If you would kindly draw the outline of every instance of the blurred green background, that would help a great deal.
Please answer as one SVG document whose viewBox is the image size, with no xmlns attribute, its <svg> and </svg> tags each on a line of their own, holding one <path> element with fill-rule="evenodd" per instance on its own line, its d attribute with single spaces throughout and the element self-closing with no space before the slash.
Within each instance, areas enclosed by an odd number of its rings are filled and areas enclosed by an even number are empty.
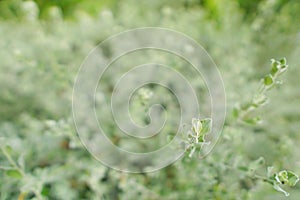
<svg viewBox="0 0 300 200">
<path fill-rule="evenodd" d="M 131 199 L 244 199 L 285 199 L 284 195 L 276 191 L 267 183 L 250 178 L 238 170 L 239 166 L 249 166 L 261 156 L 265 158 L 265 164 L 258 169 L 258 173 L 265 173 L 266 166 L 273 166 L 277 170 L 288 169 L 300 174 L 300 122 L 299 62 L 300 48 L 300 0 L 179 0 L 175 1 L 165 0 L 102 0 L 98 1 L 88 0 L 40 0 L 32 1 L 10 0 L 0 0 L 0 143 L 2 151 L 0 155 L 0 199 Z M 109 36 L 126 30 L 145 26 L 170 28 L 192 37 L 204 47 L 216 63 L 223 77 L 227 96 L 228 116 L 222 137 L 212 153 L 204 160 L 183 158 L 174 164 L 160 171 L 148 174 L 127 174 L 108 169 L 92 158 L 79 141 L 72 120 L 71 108 L 73 83 L 78 69 L 89 51 Z M 287 57 L 290 68 L 283 78 L 283 85 L 269 93 L 271 102 L 257 112 L 263 119 L 263 123 L 253 126 L 241 124 L 236 125 L 230 117 L 232 109 L 238 102 L 244 102 L 253 95 L 261 78 L 269 71 L 270 58 L 278 58 Z M 113 123 L 107 122 L 106 127 L 113 141 L 122 144 L 122 140 L 115 134 L 116 128 Z M 299 199 L 299 185 L 292 189 L 287 189 L 291 194 L 289 199 Z M 143 108 L 137 103 L 135 111 L 138 117 L 145 117 L 140 112 Z M 173 105 L 172 100 L 167 99 L 167 104 Z M 173 61 L 165 59 L 166 64 Z M 200 91 L 205 86 L 199 85 Z M 16 166 L 23 171 L 15 170 Z M 171 133 L 174 127 L 169 127 Z M 107 87 L 111 86 L 108 80 Z"/>
</svg>

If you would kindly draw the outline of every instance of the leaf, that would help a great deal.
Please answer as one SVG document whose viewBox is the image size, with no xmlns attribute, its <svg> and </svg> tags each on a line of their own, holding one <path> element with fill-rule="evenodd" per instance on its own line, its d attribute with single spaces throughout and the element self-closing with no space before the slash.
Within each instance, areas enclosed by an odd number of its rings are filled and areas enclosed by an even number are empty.
<svg viewBox="0 0 300 200">
<path fill-rule="evenodd" d="M 282 60 L 281 58 L 279 62 L 283 65 L 286 65 L 287 61 L 286 58 L 282 58 Z"/>
<path fill-rule="evenodd" d="M 299 176 L 294 173 L 290 171 L 283 170 L 275 174 L 275 180 L 276 180 L 278 184 L 285 184 L 291 187 L 295 186 L 299 180 Z"/>
<path fill-rule="evenodd" d="M 201 122 L 202 125 L 201 136 L 205 135 L 210 132 L 212 124 L 212 120 L 209 118 L 204 118 L 206 119 L 202 119 Z"/>
<path fill-rule="evenodd" d="M 261 118 L 259 117 L 252 117 L 254 118 L 249 118 L 243 119 L 244 122 L 251 125 L 255 125 L 262 122 Z"/>
<path fill-rule="evenodd" d="M 19 173 L 21 172 L 15 169 L 10 169 L 12 170 L 7 170 L 6 173 L 6 175 L 13 178 L 20 179 L 23 177 L 21 173 Z"/>
<path fill-rule="evenodd" d="M 271 63 L 272 67 L 278 67 L 276 66 L 280 65 L 280 63 L 274 59 L 271 59 Z"/>
<path fill-rule="evenodd" d="M 267 86 L 272 85 L 274 81 L 272 76 L 269 74 L 265 76 L 264 80 L 264 84 Z"/>
<path fill-rule="evenodd" d="M 275 168 L 273 166 L 269 166 L 268 168 L 267 166 L 267 177 L 272 177 L 274 174 L 273 169 Z"/>
<path fill-rule="evenodd" d="M 199 135 L 202 130 L 202 124 L 200 120 L 201 119 L 193 118 L 192 121 L 192 129 L 195 134 L 196 132 L 196 135 Z"/>
<path fill-rule="evenodd" d="M 10 145 L 6 145 L 4 149 L 5 149 L 5 150 L 8 154 L 12 154 L 13 152 L 13 150 L 11 146 Z"/>
<path fill-rule="evenodd" d="M 273 65 L 271 69 L 271 74 L 274 75 L 278 72 L 280 68 L 279 69 L 279 65 L 275 64 L 277 65 Z"/>
<path fill-rule="evenodd" d="M 288 178 L 288 186 L 293 187 L 297 184 L 299 180 L 299 176 L 294 173 L 290 171 L 287 172 Z"/>
<path fill-rule="evenodd" d="M 238 168 L 239 170 L 247 172 L 249 170 L 248 167 L 244 166 L 239 166 Z"/>
<path fill-rule="evenodd" d="M 283 189 L 277 184 L 275 183 L 273 186 L 274 189 L 280 192 L 284 193 L 284 194 L 286 197 L 289 196 L 289 193 L 287 192 Z"/>
<path fill-rule="evenodd" d="M 262 157 L 258 158 L 258 159 L 254 161 L 249 164 L 249 168 L 248 169 L 250 173 L 253 173 L 257 170 L 262 166 L 264 165 L 265 161 L 266 160 Z"/>
</svg>

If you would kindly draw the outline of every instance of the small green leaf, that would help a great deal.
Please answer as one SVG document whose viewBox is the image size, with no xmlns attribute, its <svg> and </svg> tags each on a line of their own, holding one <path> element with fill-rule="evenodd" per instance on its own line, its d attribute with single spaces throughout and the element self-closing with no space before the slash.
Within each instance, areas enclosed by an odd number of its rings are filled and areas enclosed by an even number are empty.
<svg viewBox="0 0 300 200">
<path fill-rule="evenodd" d="M 274 81 L 272 76 L 269 74 L 266 76 L 265 76 L 264 80 L 264 84 L 267 86 L 272 85 Z"/>
<path fill-rule="evenodd" d="M 287 172 L 288 178 L 288 185 L 291 187 L 293 187 L 298 183 L 299 179 L 298 175 L 297 175 L 294 173 L 290 171 Z"/>
<path fill-rule="evenodd" d="M 264 165 L 265 161 L 266 160 L 262 157 L 258 158 L 258 159 L 254 161 L 249 164 L 249 168 L 250 172 L 254 172 L 260 168 L 260 167 Z"/>
<path fill-rule="evenodd" d="M 288 65 L 281 65 L 280 68 L 280 74 L 284 73 L 288 68 Z"/>
<path fill-rule="evenodd" d="M 202 119 L 201 122 L 202 126 L 201 135 L 205 135 L 210 132 L 212 124 L 212 120 L 209 118 L 205 118 L 207 119 Z"/>
<path fill-rule="evenodd" d="M 283 65 L 286 65 L 287 61 L 286 58 L 282 58 L 282 60 L 281 58 L 279 62 Z"/>
<path fill-rule="evenodd" d="M 239 166 L 238 168 L 239 170 L 247 172 L 249 169 L 248 167 L 244 166 Z"/>
<path fill-rule="evenodd" d="M 277 72 L 278 74 L 279 68 L 279 66 L 277 65 L 273 66 L 272 65 L 271 74 L 274 76 Z"/>
<path fill-rule="evenodd" d="M 232 114 L 235 119 L 239 117 L 239 108 L 235 107 L 234 106 L 232 113 Z"/>
<path fill-rule="evenodd" d="M 244 122 L 251 125 L 255 125 L 262 122 L 261 118 L 259 117 L 254 117 L 252 118 L 247 118 L 243 119 Z"/>
<path fill-rule="evenodd" d="M 7 170 L 6 173 L 6 175 L 13 178 L 20 179 L 22 178 L 22 174 L 17 170 L 13 169 L 9 170 Z"/>
<path fill-rule="evenodd" d="M 192 120 L 192 130 L 196 135 L 200 135 L 200 133 L 202 130 L 202 124 L 200 119 L 194 118 Z"/>
</svg>

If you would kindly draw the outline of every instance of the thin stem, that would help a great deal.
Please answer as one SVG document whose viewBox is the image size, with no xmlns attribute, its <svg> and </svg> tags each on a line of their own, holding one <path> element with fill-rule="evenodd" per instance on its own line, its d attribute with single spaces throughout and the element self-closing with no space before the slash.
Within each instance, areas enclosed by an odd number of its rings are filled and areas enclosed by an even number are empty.
<svg viewBox="0 0 300 200">
<path fill-rule="evenodd" d="M 266 177 L 265 177 L 255 174 L 253 177 L 253 178 L 261 180 L 265 182 L 267 182 L 272 184 L 275 182 L 273 180 Z"/>
<path fill-rule="evenodd" d="M 9 153 L 4 149 L 6 148 L 1 147 L 1 149 L 5 157 L 6 157 L 9 162 L 14 168 L 15 169 L 24 176 L 25 174 L 25 173 L 16 163 L 12 158 Z"/>
<path fill-rule="evenodd" d="M 16 169 L 14 167 L 4 166 L 0 166 L 0 170 L 7 170 Z"/>
</svg>

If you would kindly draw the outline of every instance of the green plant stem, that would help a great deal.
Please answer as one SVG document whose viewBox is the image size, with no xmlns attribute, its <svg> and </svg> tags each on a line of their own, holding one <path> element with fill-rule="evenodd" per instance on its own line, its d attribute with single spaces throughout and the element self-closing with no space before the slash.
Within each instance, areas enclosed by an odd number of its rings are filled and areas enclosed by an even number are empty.
<svg viewBox="0 0 300 200">
<path fill-rule="evenodd" d="M 261 181 L 267 182 L 273 184 L 274 182 L 272 179 L 256 174 L 252 175 L 247 175 L 247 177 L 254 179 L 263 180 Z M 233 170 L 237 170 L 244 171 L 242 170 L 230 165 L 223 165 L 229 169 Z"/>
<path fill-rule="evenodd" d="M 18 171 L 23 177 L 25 174 L 25 173 L 16 163 L 12 158 L 8 152 L 2 147 L 1 148 L 1 149 L 4 155 L 12 166 L 14 167 L 14 169 Z"/>
<path fill-rule="evenodd" d="M 266 177 L 264 177 L 256 174 L 251 178 L 262 180 L 262 181 L 267 182 L 272 184 L 275 182 L 273 180 Z"/>
<path fill-rule="evenodd" d="M 10 170 L 15 169 L 15 168 L 7 166 L 0 166 L 0 170 Z"/>
</svg>

